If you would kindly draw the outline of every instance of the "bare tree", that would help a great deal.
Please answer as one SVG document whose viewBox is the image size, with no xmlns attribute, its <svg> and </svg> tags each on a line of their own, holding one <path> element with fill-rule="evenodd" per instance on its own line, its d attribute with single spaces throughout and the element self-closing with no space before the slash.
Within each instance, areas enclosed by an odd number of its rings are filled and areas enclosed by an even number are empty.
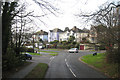
<svg viewBox="0 0 120 80">
<path fill-rule="evenodd" d="M 101 6 L 99 10 L 93 13 L 88 15 L 86 14 L 82 14 L 78 15 L 80 14 L 76 15 L 80 17 L 84 17 L 88 20 L 85 21 L 88 21 L 93 20 L 95 24 L 94 26 L 96 27 L 97 31 L 97 36 L 99 43 L 105 44 L 107 47 L 107 53 L 108 51 L 107 58 L 108 62 L 110 62 L 119 63 L 120 61 L 119 56 L 120 58 L 120 1 L 116 2 L 118 3 L 108 3 L 104 5 Z M 120 64 L 119 67 L 118 71 L 120 72 Z"/>
<path fill-rule="evenodd" d="M 58 9 L 53 6 L 51 6 L 53 5 L 48 2 L 44 0 L 33 0 L 36 4 L 36 5 L 40 6 L 40 7 L 42 10 L 44 14 L 40 15 L 36 15 L 32 14 L 35 12 L 33 11 L 25 13 L 27 12 L 25 12 L 26 8 L 26 4 L 20 5 L 22 6 L 18 9 L 16 9 L 20 12 L 16 15 L 17 19 L 15 19 L 16 23 L 16 27 L 13 27 L 13 31 L 16 31 L 16 38 L 13 39 L 16 39 L 16 48 L 19 49 L 20 49 L 20 48 L 23 44 L 24 43 L 26 42 L 24 41 L 23 43 L 23 37 L 24 39 L 25 40 L 25 36 L 28 36 L 23 34 L 25 34 L 25 27 L 25 26 L 27 23 L 26 22 L 30 23 L 28 22 L 34 23 L 33 17 L 34 18 L 36 18 L 37 19 L 44 24 L 46 23 L 43 21 L 42 21 L 41 17 L 43 17 L 50 14 L 56 15 L 55 12 L 57 12 Z M 33 27 L 29 27 L 29 29 L 26 29 L 26 30 L 30 31 L 30 28 L 33 29 L 35 28 Z M 45 8 L 48 12 L 44 12 L 44 10 Z M 19 54 L 19 50 L 16 50 L 18 54 Z M 35 31 L 36 30 L 33 30 L 34 32 L 31 33 L 34 34 Z M 51 13 L 48 13 L 49 11 Z M 19 28 L 18 26 L 19 23 Z"/>
</svg>

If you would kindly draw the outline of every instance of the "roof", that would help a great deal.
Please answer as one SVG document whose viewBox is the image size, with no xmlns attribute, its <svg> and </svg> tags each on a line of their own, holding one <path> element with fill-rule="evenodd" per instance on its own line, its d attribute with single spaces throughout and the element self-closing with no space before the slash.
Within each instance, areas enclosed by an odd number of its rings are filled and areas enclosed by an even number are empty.
<svg viewBox="0 0 120 80">
<path fill-rule="evenodd" d="M 64 32 L 69 31 L 71 30 L 67 27 L 66 26 Z"/>
<path fill-rule="evenodd" d="M 84 31 L 80 29 L 75 26 L 71 29 L 73 32 L 84 32 Z"/>
<path fill-rule="evenodd" d="M 42 30 L 39 31 L 34 34 L 44 35 L 48 35 L 48 33 Z"/>
<path fill-rule="evenodd" d="M 87 28 L 83 28 L 83 31 L 87 33 L 89 33 L 89 30 Z"/>
<path fill-rule="evenodd" d="M 57 28 L 54 29 L 49 31 L 52 32 L 63 32 L 61 29 Z"/>
<path fill-rule="evenodd" d="M 70 30 L 67 26 L 64 31 L 64 32 L 68 31 L 68 32 L 72 31 L 76 33 L 77 32 L 84 32 L 84 31 L 80 29 L 75 26 L 71 29 Z"/>
</svg>

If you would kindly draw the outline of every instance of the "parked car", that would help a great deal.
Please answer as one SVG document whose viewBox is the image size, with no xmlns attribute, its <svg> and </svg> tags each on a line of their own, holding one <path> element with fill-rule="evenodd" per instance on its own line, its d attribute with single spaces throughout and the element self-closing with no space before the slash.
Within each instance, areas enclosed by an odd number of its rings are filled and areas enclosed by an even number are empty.
<svg viewBox="0 0 120 80">
<path fill-rule="evenodd" d="M 32 55 L 28 53 L 23 54 L 25 55 L 25 59 L 32 60 Z"/>
<path fill-rule="evenodd" d="M 78 49 L 76 48 L 72 48 L 68 50 L 69 53 L 73 52 L 74 53 L 78 53 Z"/>
<path fill-rule="evenodd" d="M 44 49 L 44 47 L 43 46 L 39 46 L 39 49 Z"/>
<path fill-rule="evenodd" d="M 28 48 L 33 48 L 33 46 L 25 46 Z"/>
</svg>

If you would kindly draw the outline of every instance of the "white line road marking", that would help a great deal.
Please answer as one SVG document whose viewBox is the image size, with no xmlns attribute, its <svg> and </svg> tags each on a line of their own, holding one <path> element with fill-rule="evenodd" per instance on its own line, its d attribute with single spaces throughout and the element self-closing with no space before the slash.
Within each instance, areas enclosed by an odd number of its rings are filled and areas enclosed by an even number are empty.
<svg viewBox="0 0 120 80">
<path fill-rule="evenodd" d="M 69 70 L 70 70 L 74 77 L 76 77 L 76 76 L 72 70 L 71 69 L 67 62 L 67 59 L 65 59 L 66 64 Z"/>
<path fill-rule="evenodd" d="M 55 57 L 54 56 L 50 58 L 50 60 L 49 65 L 50 65 L 52 61 Z"/>
<path fill-rule="evenodd" d="M 71 72 L 74 76 L 75 78 L 76 76 L 73 71 L 69 68 Z"/>
<path fill-rule="evenodd" d="M 55 58 L 54 57 L 54 56 L 50 58 L 51 59 Z"/>
<path fill-rule="evenodd" d="M 67 61 L 65 58 L 65 63 Z"/>
<path fill-rule="evenodd" d="M 66 63 L 66 64 L 69 69 L 69 66 L 67 62 Z"/>
</svg>

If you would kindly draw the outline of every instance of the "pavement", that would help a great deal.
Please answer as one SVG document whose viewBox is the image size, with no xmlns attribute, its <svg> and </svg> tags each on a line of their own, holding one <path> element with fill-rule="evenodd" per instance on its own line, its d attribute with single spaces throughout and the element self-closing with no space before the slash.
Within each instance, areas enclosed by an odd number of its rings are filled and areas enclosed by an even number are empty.
<svg viewBox="0 0 120 80">
<path fill-rule="evenodd" d="M 33 62 L 33 63 L 19 71 L 14 75 L 13 75 L 8 78 L 23 78 L 39 63 L 45 63 L 49 65 L 49 68 L 46 74 L 45 78 L 106 78 L 106 76 L 100 72 L 86 65 L 79 61 L 79 59 L 80 57 L 88 54 L 92 54 L 94 52 L 85 51 L 81 51 L 78 53 L 74 53 L 72 54 L 71 52 L 71 54 L 65 51 L 57 51 L 59 52 L 58 56 L 51 56 L 46 54 L 48 53 L 46 53 L 42 56 L 33 56 L 33 59 L 32 60 L 28 60 L 28 61 Z"/>
<path fill-rule="evenodd" d="M 46 54 L 42 56 L 33 55 L 32 57 L 32 60 L 27 60 L 28 62 L 32 62 L 32 63 L 21 70 L 17 72 L 13 75 L 8 77 L 9 78 L 17 78 L 21 79 L 25 77 L 38 63 L 44 63 L 49 64 L 50 60 L 50 59 L 53 57 L 49 55 L 45 55 L 48 53 L 44 53 Z"/>
<path fill-rule="evenodd" d="M 38 63 L 33 63 L 31 64 L 18 72 L 17 72 L 13 75 L 8 78 L 20 78 L 18 79 L 23 78 L 35 67 Z"/>
</svg>

